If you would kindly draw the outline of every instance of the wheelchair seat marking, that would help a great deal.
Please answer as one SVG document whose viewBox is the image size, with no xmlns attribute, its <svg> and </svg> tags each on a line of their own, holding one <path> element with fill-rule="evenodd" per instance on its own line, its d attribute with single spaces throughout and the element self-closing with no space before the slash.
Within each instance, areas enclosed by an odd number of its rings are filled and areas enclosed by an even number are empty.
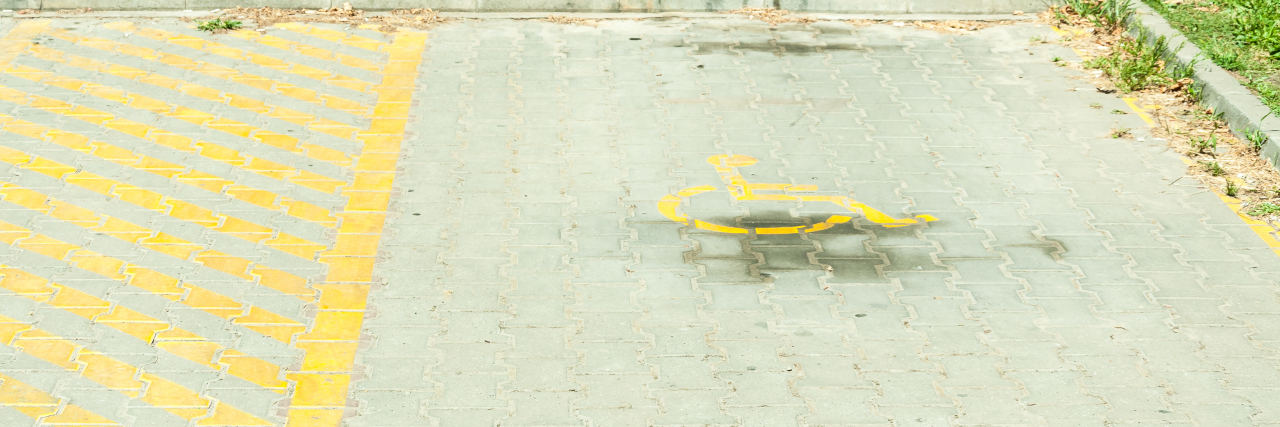
<svg viewBox="0 0 1280 427">
<path fill-rule="evenodd" d="M 746 201 L 829 202 L 860 215 L 870 221 L 888 227 L 898 227 L 938 220 L 931 215 L 919 215 L 914 218 L 896 219 L 846 196 L 797 195 L 788 193 L 818 191 L 817 186 L 776 183 L 755 184 L 749 182 L 737 171 L 737 167 L 750 166 L 757 162 L 756 158 L 740 155 L 715 155 L 706 160 L 716 169 L 733 200 Z M 710 184 L 682 189 L 675 194 L 668 194 L 658 201 L 658 209 L 661 214 L 675 222 L 690 224 L 698 229 L 735 234 L 795 234 L 822 231 L 850 221 L 854 217 L 843 215 L 831 215 L 826 220 L 809 226 L 769 227 L 739 227 L 722 225 L 691 218 L 677 210 L 684 199 L 700 194 L 719 190 Z M 784 193 L 760 193 L 780 190 Z"/>
</svg>

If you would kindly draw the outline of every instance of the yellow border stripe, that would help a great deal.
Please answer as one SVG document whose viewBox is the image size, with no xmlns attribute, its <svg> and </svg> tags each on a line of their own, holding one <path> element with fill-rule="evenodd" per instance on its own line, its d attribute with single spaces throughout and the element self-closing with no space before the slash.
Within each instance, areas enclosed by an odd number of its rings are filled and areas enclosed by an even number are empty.
<svg viewBox="0 0 1280 427">
<path fill-rule="evenodd" d="M 314 290 L 307 288 L 305 279 L 285 272 L 255 265 L 253 261 L 212 250 L 206 250 L 204 246 L 162 232 L 158 232 L 125 220 L 101 214 L 63 201 L 57 200 L 46 194 L 7 183 L 0 183 L 0 199 L 79 226 L 91 232 L 100 233 L 184 260 L 191 260 L 212 269 L 231 274 L 249 281 L 259 278 L 259 284 L 309 302 L 314 300 Z"/>
<path fill-rule="evenodd" d="M 1239 199 L 1222 194 L 1216 189 L 1211 190 L 1253 231 L 1261 238 L 1276 255 L 1280 257 L 1280 241 L 1277 237 L 1280 230 L 1268 223 L 1250 218 L 1240 211 L 1243 204 Z M 1155 124 L 1148 113 L 1160 107 L 1155 105 L 1138 106 L 1135 98 L 1123 98 L 1126 104 L 1146 122 L 1149 127 L 1154 127 Z M 1190 159 L 1181 155 L 1183 162 L 1189 165 L 1195 163 Z"/>
<path fill-rule="evenodd" d="M 0 314 L 0 341 L 45 361 L 81 375 L 108 388 L 165 410 L 187 420 L 198 420 L 197 425 L 269 426 L 273 424 L 223 404 L 217 404 L 201 397 L 196 393 L 177 384 L 100 353 L 89 350 L 76 343 Z"/>
<path fill-rule="evenodd" d="M 329 227 L 336 225 L 336 220 L 328 210 L 311 204 L 279 196 L 275 193 L 250 187 L 207 173 L 191 170 L 187 167 L 147 156 L 133 154 L 130 150 L 102 142 L 93 140 L 81 135 L 42 126 L 0 114 L 0 131 L 15 133 L 59 145 L 127 167 L 167 178 L 217 194 L 225 194 L 239 200 L 271 210 L 284 212 L 288 215 Z"/>
<path fill-rule="evenodd" d="M 335 96 L 324 94 L 308 89 L 264 77 L 170 53 L 160 52 L 147 48 L 99 38 L 76 36 L 64 30 L 54 30 L 45 34 L 87 47 L 134 57 L 145 60 L 152 61 L 211 76 L 300 100 L 306 102 L 361 116 L 367 115 L 368 108 L 362 103 Z"/>
<path fill-rule="evenodd" d="M 410 103 L 427 37 L 426 33 L 400 31 L 385 49 L 389 54 L 385 75 L 374 91 L 379 95 L 370 130 L 361 134 L 364 145 L 355 167 L 354 185 L 344 189 L 342 194 L 349 197 L 348 205 L 339 216 L 341 223 L 333 249 L 322 253 L 319 260 L 328 266 L 325 282 L 314 286 L 321 293 L 312 330 L 298 337 L 297 347 L 306 351 L 300 369 L 288 373 L 287 378 L 297 382 L 290 406 L 288 425 L 302 427 L 339 426 L 343 416 L 369 290 L 373 280 L 373 266 L 390 198 L 398 158 L 409 116 Z"/>
<path fill-rule="evenodd" d="M 359 79 L 298 64 L 265 55 L 250 52 L 194 36 L 170 32 L 153 28 L 141 28 L 126 20 L 103 25 L 106 28 L 176 45 L 186 47 L 237 60 L 316 80 L 326 84 L 366 93 L 372 84 Z"/>
<path fill-rule="evenodd" d="M 0 220 L 0 240 L 11 246 L 67 262 L 77 268 L 107 277 L 205 312 L 286 343 L 290 342 L 293 334 L 305 330 L 305 325 L 255 306 L 248 306 L 228 297 L 154 270 L 132 264 L 126 261 L 94 252 L 76 245 L 46 236 L 16 224 Z"/>
<path fill-rule="evenodd" d="M 227 33 L 231 36 L 286 51 L 290 51 L 317 59 L 336 62 L 343 65 L 377 73 L 381 71 L 380 67 L 373 61 L 340 53 L 278 37 L 252 30 L 237 30 Z"/>
<path fill-rule="evenodd" d="M 223 214 L 216 214 L 210 210 L 188 202 L 167 197 L 159 193 L 83 171 L 73 167 L 0 146 L 0 161 L 43 174 L 147 209 L 190 222 L 255 243 L 262 242 L 269 247 L 309 260 L 315 258 L 315 253 L 327 247 L 286 233 L 278 233 L 270 228 Z"/>
<path fill-rule="evenodd" d="M 168 88 L 182 93 L 186 95 L 217 102 L 230 106 L 304 126 L 309 129 L 352 141 L 360 128 L 276 105 L 269 105 L 262 101 L 238 94 L 224 92 L 216 89 L 122 65 L 110 64 L 48 48 L 42 45 L 31 45 L 30 52 L 33 56 L 47 60 L 94 72 L 113 75 L 153 86 Z"/>
<path fill-rule="evenodd" d="M 120 424 L 90 412 L 78 406 L 69 403 L 59 412 L 61 400 L 37 388 L 21 382 L 14 378 L 0 373 L 0 406 L 10 407 L 36 420 L 38 425 L 83 425 L 106 426 L 122 426 Z"/>
<path fill-rule="evenodd" d="M 387 44 L 383 42 L 339 31 L 320 28 L 306 24 L 289 22 L 291 23 L 276 23 L 275 27 L 322 39 L 372 51 L 381 51 L 381 48 Z M 366 28 L 363 24 L 360 28 Z"/>
<path fill-rule="evenodd" d="M 288 384 L 277 378 L 281 368 L 267 361 L 246 356 L 190 332 L 122 306 L 112 307 L 111 303 L 88 294 L 12 267 L 0 264 L 0 288 L 8 289 L 19 295 L 62 309 L 100 324 L 108 326 L 181 357 L 214 369 L 221 369 L 223 363 L 228 366 L 228 373 L 278 393 L 284 393 Z"/>
<path fill-rule="evenodd" d="M 295 137 L 283 135 L 240 122 L 220 117 L 215 115 L 97 84 L 69 78 L 60 78 L 49 72 L 24 66 L 0 68 L 5 74 L 78 92 L 123 104 L 129 107 L 149 111 L 158 115 L 173 118 L 282 149 L 314 159 L 346 167 L 353 161 L 348 155 L 338 150 L 305 142 Z M 107 123 L 135 123 L 120 119 L 109 113 L 5 87 L 0 89 L 0 99 L 11 102 L 31 105 L 44 110 L 66 115 L 80 120 L 103 125 Z"/>
</svg>

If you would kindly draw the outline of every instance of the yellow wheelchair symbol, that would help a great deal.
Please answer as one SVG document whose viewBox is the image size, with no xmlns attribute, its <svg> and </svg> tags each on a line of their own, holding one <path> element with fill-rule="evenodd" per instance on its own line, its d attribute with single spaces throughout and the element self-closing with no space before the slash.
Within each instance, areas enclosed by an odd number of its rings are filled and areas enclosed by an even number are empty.
<svg viewBox="0 0 1280 427">
<path fill-rule="evenodd" d="M 819 190 L 816 185 L 768 184 L 756 184 L 747 182 L 735 168 L 754 165 L 758 159 L 741 155 L 716 155 L 706 159 L 717 171 L 733 200 L 744 201 L 831 202 L 859 215 L 874 223 L 889 227 L 898 227 L 938 220 L 931 215 L 919 215 L 914 218 L 896 219 L 845 196 L 795 195 L 790 193 L 814 192 Z M 705 230 L 738 234 L 793 234 L 814 232 L 829 229 L 839 224 L 851 221 L 853 217 L 842 215 L 832 215 L 825 220 L 809 226 L 767 227 L 744 228 L 711 223 L 692 218 L 692 226 Z M 666 195 L 658 203 L 658 209 L 666 217 L 676 222 L 690 224 L 690 218 L 677 210 L 682 200 L 700 194 L 717 190 L 714 186 L 706 185 L 681 190 L 675 194 Z M 779 191 L 783 193 L 761 194 L 762 191 Z"/>
</svg>

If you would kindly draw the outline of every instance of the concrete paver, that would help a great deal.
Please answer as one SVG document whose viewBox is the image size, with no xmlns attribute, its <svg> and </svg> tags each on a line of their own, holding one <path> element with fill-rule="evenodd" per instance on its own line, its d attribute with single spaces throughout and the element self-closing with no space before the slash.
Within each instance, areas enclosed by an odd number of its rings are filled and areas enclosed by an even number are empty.
<svg viewBox="0 0 1280 427">
<path fill-rule="evenodd" d="M 1097 92 L 1048 59 L 1074 53 L 1027 40 L 1053 31 L 1028 23 L 963 35 L 838 22 L 770 25 L 736 18 L 602 22 L 598 28 L 526 20 L 469 20 L 384 35 L 371 28 L 284 23 L 266 32 L 199 33 L 181 21 L 76 19 L 0 21 L 0 158 L 3 168 L 0 208 L 0 411 L 6 425 L 627 426 L 1271 425 L 1280 422 L 1279 245 L 1270 226 L 1241 219 L 1228 200 L 1182 179 L 1185 163 L 1146 133 L 1140 107 Z M 1134 128 L 1135 139 L 1112 139 L 1115 127 Z"/>
</svg>

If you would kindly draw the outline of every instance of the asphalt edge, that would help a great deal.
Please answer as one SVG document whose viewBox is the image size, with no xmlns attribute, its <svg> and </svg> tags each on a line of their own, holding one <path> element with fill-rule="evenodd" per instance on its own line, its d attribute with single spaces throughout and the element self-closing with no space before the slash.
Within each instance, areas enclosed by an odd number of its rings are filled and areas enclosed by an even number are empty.
<svg viewBox="0 0 1280 427">
<path fill-rule="evenodd" d="M 1176 29 L 1154 9 L 1139 1 L 1135 6 L 1135 13 L 1129 22 L 1129 33 L 1135 36 L 1146 35 L 1151 43 L 1163 36 L 1172 50 L 1165 53 L 1180 66 L 1185 67 L 1191 63 L 1195 85 L 1201 89 L 1201 103 L 1211 108 L 1226 120 L 1233 134 L 1243 141 L 1248 141 L 1247 133 L 1260 131 L 1267 137 L 1260 154 L 1274 167 L 1280 168 L 1280 119 L 1255 95 L 1231 74 L 1208 59 L 1201 49 Z"/>
</svg>

